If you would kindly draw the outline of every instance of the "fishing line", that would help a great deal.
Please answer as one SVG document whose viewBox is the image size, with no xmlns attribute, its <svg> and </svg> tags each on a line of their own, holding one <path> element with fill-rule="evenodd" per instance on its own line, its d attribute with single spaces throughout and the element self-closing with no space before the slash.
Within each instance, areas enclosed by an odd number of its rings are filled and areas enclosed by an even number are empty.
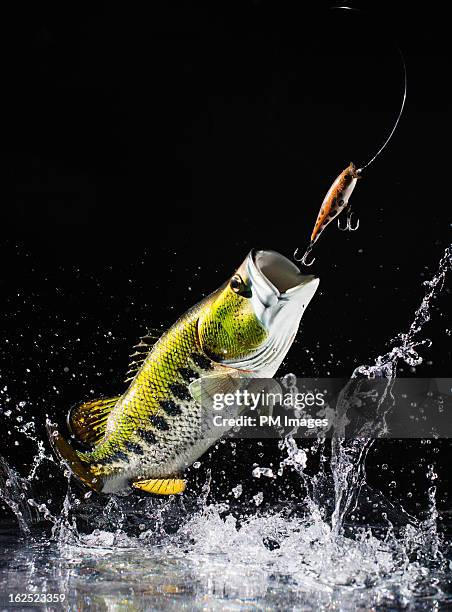
<svg viewBox="0 0 452 612">
<path fill-rule="evenodd" d="M 314 244 L 323 231 L 343 210 L 347 208 L 347 221 L 345 227 L 341 226 L 338 218 L 338 226 L 340 230 L 356 231 L 359 226 L 359 219 L 353 227 L 351 220 L 352 212 L 349 203 L 349 199 L 355 187 L 357 179 L 361 178 L 363 170 L 367 168 L 378 158 L 390 141 L 396 130 L 403 113 L 407 96 L 407 73 L 405 61 L 400 47 L 393 41 L 399 54 L 403 70 L 403 93 L 401 105 L 396 119 L 389 134 L 376 152 L 362 167 L 358 168 L 352 163 L 338 176 L 330 188 L 323 201 L 314 226 L 310 243 L 303 256 L 299 258 L 299 248 L 296 249 L 293 256 L 296 261 L 301 261 L 303 265 L 308 266 L 314 264 L 315 258 L 309 262 L 307 258 L 311 252 Z M 360 9 L 347 6 L 335 6 L 330 8 L 334 10 L 348 10 L 362 13 Z"/>
<path fill-rule="evenodd" d="M 403 74 L 403 91 L 402 100 L 399 112 L 395 122 L 389 134 L 383 143 L 377 151 L 371 158 L 370 160 L 357 170 L 360 173 L 371 165 L 380 155 L 389 143 L 398 126 L 404 110 L 407 96 L 407 72 L 405 60 L 402 52 L 399 46 L 395 40 L 392 40 L 400 57 Z M 333 10 L 348 10 L 361 13 L 365 12 L 360 9 L 348 6 L 335 6 L 330 8 Z"/>
</svg>

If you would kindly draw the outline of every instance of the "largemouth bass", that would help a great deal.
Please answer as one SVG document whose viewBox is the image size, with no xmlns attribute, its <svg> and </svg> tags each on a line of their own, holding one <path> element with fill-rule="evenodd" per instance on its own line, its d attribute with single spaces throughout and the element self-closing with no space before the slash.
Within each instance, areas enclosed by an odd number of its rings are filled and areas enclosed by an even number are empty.
<svg viewBox="0 0 452 612">
<path fill-rule="evenodd" d="M 69 412 L 68 425 L 76 441 L 90 447 L 86 450 L 73 448 L 51 423 L 47 423 L 48 435 L 54 450 L 80 481 L 97 492 L 110 493 L 133 487 L 152 493 L 163 494 L 181 493 L 186 487 L 182 472 L 203 454 L 216 440 L 211 431 L 206 435 L 201 404 L 200 384 L 208 381 L 210 392 L 222 392 L 229 381 L 245 378 L 270 378 L 274 376 L 294 340 L 303 313 L 318 287 L 319 280 L 312 275 L 302 275 L 296 265 L 283 256 L 273 251 L 251 251 L 243 263 L 226 283 L 189 310 L 151 346 L 145 340 L 139 344 L 137 370 L 123 396 L 85 402 Z M 218 438 L 225 432 L 218 429 Z"/>
</svg>

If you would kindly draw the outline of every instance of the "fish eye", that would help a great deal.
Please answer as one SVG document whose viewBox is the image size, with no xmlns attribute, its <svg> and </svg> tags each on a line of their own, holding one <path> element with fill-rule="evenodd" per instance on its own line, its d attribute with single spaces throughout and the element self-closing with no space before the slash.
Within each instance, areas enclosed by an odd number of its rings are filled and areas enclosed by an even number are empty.
<svg viewBox="0 0 452 612">
<path fill-rule="evenodd" d="M 231 279 L 229 285 L 232 291 L 233 291 L 242 297 L 247 298 L 252 298 L 252 293 L 251 288 L 244 282 L 242 278 L 239 274 L 235 274 Z"/>
<path fill-rule="evenodd" d="M 231 288 L 234 292 L 239 293 L 242 288 L 243 288 L 244 284 L 242 279 L 240 275 L 236 274 L 231 278 L 230 285 Z"/>
</svg>

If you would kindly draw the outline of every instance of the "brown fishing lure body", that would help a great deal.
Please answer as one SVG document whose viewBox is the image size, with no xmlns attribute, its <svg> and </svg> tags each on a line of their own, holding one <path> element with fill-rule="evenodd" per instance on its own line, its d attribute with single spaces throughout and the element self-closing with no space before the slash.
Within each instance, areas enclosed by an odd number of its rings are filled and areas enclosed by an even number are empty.
<svg viewBox="0 0 452 612">
<path fill-rule="evenodd" d="M 311 245 L 313 245 L 330 222 L 340 214 L 348 205 L 350 197 L 355 187 L 357 180 L 361 178 L 360 171 L 352 162 L 339 175 L 332 184 L 325 197 L 320 208 L 311 236 Z"/>
</svg>

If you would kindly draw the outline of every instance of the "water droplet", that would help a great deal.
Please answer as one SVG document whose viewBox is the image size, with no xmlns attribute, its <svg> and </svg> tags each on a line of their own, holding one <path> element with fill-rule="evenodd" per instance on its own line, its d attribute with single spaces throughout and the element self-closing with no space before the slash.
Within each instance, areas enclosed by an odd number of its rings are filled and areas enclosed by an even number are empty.
<svg viewBox="0 0 452 612">
<path fill-rule="evenodd" d="M 243 489 L 242 485 L 240 484 L 239 484 L 231 490 L 234 496 L 236 499 L 240 497 L 242 495 Z"/>
<path fill-rule="evenodd" d="M 262 504 L 263 498 L 263 493 L 261 492 L 253 496 L 253 500 L 256 506 L 260 506 Z"/>
</svg>

